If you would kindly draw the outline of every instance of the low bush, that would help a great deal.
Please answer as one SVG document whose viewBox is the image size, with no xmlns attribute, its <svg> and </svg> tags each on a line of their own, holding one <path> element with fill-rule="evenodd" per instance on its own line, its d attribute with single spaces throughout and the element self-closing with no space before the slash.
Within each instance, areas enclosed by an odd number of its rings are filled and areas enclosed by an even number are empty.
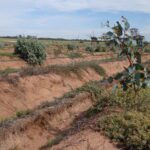
<svg viewBox="0 0 150 150">
<path fill-rule="evenodd" d="M 143 112 L 150 113 L 150 89 L 142 89 L 136 97 L 135 98 L 135 94 L 132 89 L 131 91 L 129 88 L 129 90 L 125 92 L 121 89 L 118 89 L 115 93 L 111 93 L 109 92 L 99 99 L 95 105 L 90 111 L 92 112 L 90 113 L 97 113 L 103 111 L 107 106 L 107 109 L 116 108 L 121 108 L 123 112 L 124 111 L 129 111 L 133 110 Z"/>
<path fill-rule="evenodd" d="M 84 49 L 88 52 L 94 52 L 94 48 L 92 46 L 88 46 Z"/>
<path fill-rule="evenodd" d="M 106 135 L 115 141 L 123 143 L 124 146 L 129 150 L 146 150 L 150 149 L 150 116 L 140 112 L 132 111 L 134 112 L 130 112 L 118 114 L 114 114 L 110 116 L 105 117 L 99 121 L 99 127 L 103 130 Z"/>
<path fill-rule="evenodd" d="M 4 52 L 0 52 L 0 56 L 12 57 L 16 57 L 17 56 L 13 53 Z"/>
<path fill-rule="evenodd" d="M 95 50 L 95 52 L 106 52 L 106 48 L 105 47 L 97 46 Z"/>
<path fill-rule="evenodd" d="M 91 81 L 82 86 L 76 89 L 64 94 L 63 98 L 73 98 L 80 93 L 85 93 L 85 92 L 90 94 L 92 99 L 94 102 L 98 100 L 102 95 L 102 93 L 103 93 L 101 88 L 97 82 Z M 92 115 L 90 114 L 89 114 L 90 116 Z"/>
<path fill-rule="evenodd" d="M 99 46 L 97 46 L 95 50 L 95 52 L 101 52 L 101 47 Z"/>
<path fill-rule="evenodd" d="M 76 46 L 72 44 L 68 44 L 67 46 L 68 50 L 70 50 L 71 51 L 76 49 Z"/>
<path fill-rule="evenodd" d="M 42 64 L 42 63 L 46 58 L 46 54 L 44 45 L 41 43 L 35 38 L 29 38 L 23 37 L 19 37 L 15 46 L 15 54 L 21 55 L 19 56 L 22 58 L 30 64 L 34 65 L 38 64 Z"/>
</svg>

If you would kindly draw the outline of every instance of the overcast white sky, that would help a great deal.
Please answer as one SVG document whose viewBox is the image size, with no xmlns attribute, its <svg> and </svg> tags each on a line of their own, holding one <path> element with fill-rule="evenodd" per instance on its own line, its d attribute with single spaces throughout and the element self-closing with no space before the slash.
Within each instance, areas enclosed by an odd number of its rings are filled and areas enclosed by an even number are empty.
<svg viewBox="0 0 150 150">
<path fill-rule="evenodd" d="M 52 37 L 73 38 L 87 38 L 87 35 L 93 34 L 100 36 L 107 29 L 101 28 L 101 22 L 106 22 L 104 21 L 109 20 L 114 23 L 123 15 L 127 17 L 131 23 L 132 26 L 140 29 L 141 33 L 145 35 L 150 41 L 150 0 L 0 0 L 0 17 L 1 21 L 0 26 L 0 36 L 7 35 L 29 34 L 33 35 L 42 36 Z"/>
</svg>

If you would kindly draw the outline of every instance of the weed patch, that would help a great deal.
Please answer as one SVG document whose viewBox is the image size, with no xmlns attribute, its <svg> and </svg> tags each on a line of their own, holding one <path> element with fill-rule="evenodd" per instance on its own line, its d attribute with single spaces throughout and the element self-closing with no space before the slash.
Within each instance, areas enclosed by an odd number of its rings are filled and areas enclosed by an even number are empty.
<svg viewBox="0 0 150 150">
<path fill-rule="evenodd" d="M 0 70 L 0 76 L 8 76 L 8 74 L 13 73 L 19 72 L 18 71 L 18 69 L 12 68 L 8 68 L 4 70 Z"/>
<path fill-rule="evenodd" d="M 76 74 L 80 75 L 81 70 L 86 70 L 84 69 L 90 68 L 94 69 L 99 75 L 104 76 L 105 74 L 105 70 L 101 67 L 96 62 L 92 61 L 88 62 L 84 61 L 83 62 L 75 63 L 64 65 L 57 65 L 42 67 L 30 67 L 22 69 L 20 73 L 21 76 L 36 75 L 43 74 L 54 73 L 59 74 L 66 75 L 72 72 Z"/>
<path fill-rule="evenodd" d="M 27 110 L 23 111 L 17 111 L 16 113 L 16 117 L 20 118 L 25 116 L 31 114 L 31 110 Z"/>
<path fill-rule="evenodd" d="M 62 141 L 64 136 L 60 134 L 60 135 L 57 136 L 53 139 L 49 141 L 48 142 L 48 143 L 40 148 L 40 150 L 43 150 L 47 148 L 51 148 L 51 147 L 60 143 L 60 141 Z"/>
<path fill-rule="evenodd" d="M 131 112 L 130 112 L 118 114 L 114 114 L 110 116 L 105 117 L 99 121 L 98 126 L 103 130 L 105 134 L 113 140 L 119 142 L 123 143 L 124 146 L 129 150 L 146 150 L 150 149 L 150 115 L 143 113 L 135 111 Z"/>
<path fill-rule="evenodd" d="M 73 58 L 78 58 L 83 57 L 81 53 L 73 52 L 69 53 L 66 55 L 70 58 L 75 59 Z"/>
<path fill-rule="evenodd" d="M 15 57 L 17 56 L 17 55 L 13 53 L 0 52 L 0 56 Z"/>
</svg>

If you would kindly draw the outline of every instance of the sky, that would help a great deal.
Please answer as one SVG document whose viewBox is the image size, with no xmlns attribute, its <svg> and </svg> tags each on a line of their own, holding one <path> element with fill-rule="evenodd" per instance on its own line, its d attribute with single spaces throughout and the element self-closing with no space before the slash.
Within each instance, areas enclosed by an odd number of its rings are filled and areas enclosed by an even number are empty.
<svg viewBox="0 0 150 150">
<path fill-rule="evenodd" d="M 0 36 L 4 36 L 11 35 L 9 36 L 24 35 L 32 35 L 40 37 L 63 38 L 73 39 L 74 38 L 79 38 L 86 39 L 93 35 L 96 36 L 101 36 L 105 32 L 110 30 L 100 24 L 107 22 L 105 21 L 109 20 L 113 26 L 116 21 L 121 20 L 122 15 L 126 17 L 130 23 L 131 27 L 135 27 L 139 29 L 140 33 L 144 35 L 147 38 L 145 39 L 150 41 L 150 0 L 0 0 Z"/>
</svg>

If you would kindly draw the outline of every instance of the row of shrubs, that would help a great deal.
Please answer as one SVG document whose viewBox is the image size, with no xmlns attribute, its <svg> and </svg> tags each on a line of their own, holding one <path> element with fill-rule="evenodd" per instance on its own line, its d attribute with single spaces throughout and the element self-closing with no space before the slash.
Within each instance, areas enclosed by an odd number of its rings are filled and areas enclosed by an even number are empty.
<svg viewBox="0 0 150 150">
<path fill-rule="evenodd" d="M 46 52 L 44 44 L 42 43 L 35 37 L 27 36 L 29 37 L 19 36 L 18 40 L 17 38 L 17 43 L 15 45 L 15 54 L 19 55 L 22 58 L 30 64 L 35 65 L 39 64 L 39 65 L 43 63 L 43 62 L 46 58 Z M 87 46 L 85 49 L 85 51 L 90 52 L 105 52 L 107 51 L 106 47 L 96 46 Z M 78 49 L 80 47 L 74 44 L 68 44 L 67 47 L 68 50 L 71 51 Z M 73 53 L 69 54 L 68 53 L 69 57 L 73 57 L 73 58 L 77 57 L 81 57 L 82 56 L 77 53 Z M 60 49 L 56 49 L 54 52 L 54 55 L 57 56 L 61 54 L 61 50 Z M 115 48 L 111 47 L 113 48 L 110 48 L 111 51 L 115 51 Z M 2 47 L 4 46 L 2 45 L 1 45 Z"/>
<path fill-rule="evenodd" d="M 46 52 L 45 47 L 37 38 L 33 37 L 24 37 L 20 36 L 18 39 L 16 44 L 15 45 L 15 54 L 19 55 L 22 58 L 30 64 L 35 65 L 39 64 L 39 65 L 43 63 L 43 62 L 46 58 Z M 88 47 L 87 46 L 86 51 L 91 52 L 104 52 L 107 50 L 103 47 L 97 46 L 99 47 L 93 48 L 95 47 Z M 68 44 L 67 46 L 68 50 L 72 51 L 79 48 L 78 46 L 72 44 Z M 69 53 L 68 56 L 72 58 L 81 57 L 81 54 L 77 53 Z M 57 50 L 53 53 L 57 56 L 62 52 L 59 50 Z"/>
</svg>

